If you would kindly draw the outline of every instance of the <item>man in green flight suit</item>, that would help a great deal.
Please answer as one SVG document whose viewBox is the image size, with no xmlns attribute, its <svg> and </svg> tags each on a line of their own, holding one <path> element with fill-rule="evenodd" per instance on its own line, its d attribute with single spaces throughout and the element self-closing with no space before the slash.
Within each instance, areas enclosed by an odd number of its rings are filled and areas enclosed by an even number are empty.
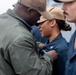
<svg viewBox="0 0 76 75">
<path fill-rule="evenodd" d="M 35 24 L 42 14 L 45 18 L 46 18 L 50 20 L 53 19 L 53 16 L 46 11 L 46 0 L 18 0 L 18 1 L 15 6 L 13 10 L 9 9 L 6 13 L 0 15 L 0 75 L 51 75 L 52 71 L 52 65 L 53 59 L 54 61 L 57 57 L 57 54 L 54 50 L 52 51 L 47 52 L 43 55 L 45 56 L 40 57 L 39 58 L 37 46 L 35 39 L 31 33 L 30 30 L 31 30 L 31 26 Z"/>
</svg>

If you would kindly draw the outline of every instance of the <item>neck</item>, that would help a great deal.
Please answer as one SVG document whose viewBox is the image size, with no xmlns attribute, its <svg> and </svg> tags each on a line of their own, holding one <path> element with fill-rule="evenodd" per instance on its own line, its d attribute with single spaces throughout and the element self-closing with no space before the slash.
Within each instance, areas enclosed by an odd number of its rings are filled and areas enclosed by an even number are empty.
<svg viewBox="0 0 76 75">
<path fill-rule="evenodd" d="M 50 42 L 56 38 L 60 33 L 59 29 L 58 31 L 53 32 L 49 38 L 49 42 Z"/>
</svg>

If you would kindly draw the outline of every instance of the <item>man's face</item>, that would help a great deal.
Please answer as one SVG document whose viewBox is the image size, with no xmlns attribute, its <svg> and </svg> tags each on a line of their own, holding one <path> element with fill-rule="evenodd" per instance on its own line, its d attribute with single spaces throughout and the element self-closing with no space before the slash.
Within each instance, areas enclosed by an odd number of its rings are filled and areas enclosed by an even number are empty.
<svg viewBox="0 0 76 75">
<path fill-rule="evenodd" d="M 64 10 L 64 14 L 66 18 L 66 20 L 72 22 L 76 23 L 76 1 L 71 2 L 65 3 L 64 2 L 62 9 Z"/>
<path fill-rule="evenodd" d="M 35 10 L 32 9 L 30 13 L 30 22 L 31 24 L 29 25 L 34 25 L 36 22 L 37 24 L 37 22 L 40 18 L 41 14 Z"/>
</svg>

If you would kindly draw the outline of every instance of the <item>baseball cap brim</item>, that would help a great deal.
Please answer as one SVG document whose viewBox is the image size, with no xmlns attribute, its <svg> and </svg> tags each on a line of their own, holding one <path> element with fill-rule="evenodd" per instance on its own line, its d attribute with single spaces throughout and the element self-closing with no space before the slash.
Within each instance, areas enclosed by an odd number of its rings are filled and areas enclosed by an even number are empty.
<svg viewBox="0 0 76 75">
<path fill-rule="evenodd" d="M 46 20 L 50 20 L 54 19 L 54 16 L 50 13 L 47 11 L 42 12 L 38 11 L 44 18 L 42 18 L 41 22 L 45 21 Z"/>
<path fill-rule="evenodd" d="M 47 20 L 48 19 L 46 19 L 42 16 L 41 15 L 40 20 L 37 21 L 37 23 L 41 23 Z"/>
<path fill-rule="evenodd" d="M 62 3 L 63 1 L 63 3 L 72 2 L 76 0 L 53 0 L 58 3 Z"/>
</svg>

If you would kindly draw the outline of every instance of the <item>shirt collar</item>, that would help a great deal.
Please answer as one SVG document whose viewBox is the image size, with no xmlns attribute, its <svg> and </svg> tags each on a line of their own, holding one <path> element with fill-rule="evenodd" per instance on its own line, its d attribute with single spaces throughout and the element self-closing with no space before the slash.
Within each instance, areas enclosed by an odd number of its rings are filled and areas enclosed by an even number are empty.
<svg viewBox="0 0 76 75">
<path fill-rule="evenodd" d="M 27 28 L 30 32 L 32 28 L 31 27 L 26 21 L 16 14 L 13 10 L 9 9 L 8 9 L 6 13 L 19 20 L 23 23 L 24 23 L 24 24 Z"/>
</svg>

